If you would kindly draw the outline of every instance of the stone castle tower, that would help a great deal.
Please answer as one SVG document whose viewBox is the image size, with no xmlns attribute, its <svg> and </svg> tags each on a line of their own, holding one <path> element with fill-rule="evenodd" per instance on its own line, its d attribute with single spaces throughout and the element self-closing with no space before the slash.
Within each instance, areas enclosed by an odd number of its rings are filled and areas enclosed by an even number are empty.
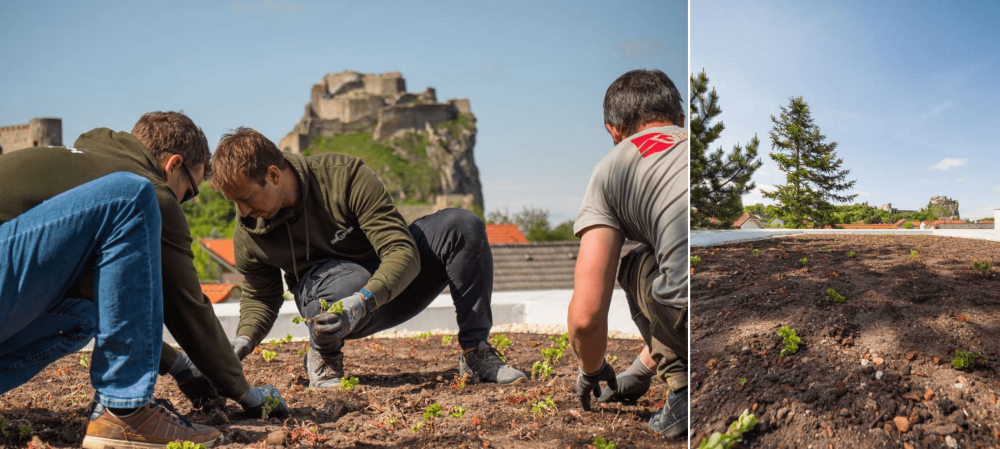
<svg viewBox="0 0 1000 449">
<path fill-rule="evenodd" d="M 62 123 L 60 118 L 32 118 L 28 124 L 15 125 L 0 127 L 0 155 L 26 148 L 41 146 L 62 146 Z"/>
</svg>

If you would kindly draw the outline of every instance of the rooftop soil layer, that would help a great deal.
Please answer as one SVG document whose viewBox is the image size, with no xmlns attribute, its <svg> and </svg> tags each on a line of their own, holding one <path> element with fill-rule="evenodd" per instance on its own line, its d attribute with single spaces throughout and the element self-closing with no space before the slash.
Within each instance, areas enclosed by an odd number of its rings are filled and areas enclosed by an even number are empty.
<svg viewBox="0 0 1000 449">
<path fill-rule="evenodd" d="M 278 388 L 292 410 L 292 418 L 286 421 L 250 416 L 231 400 L 224 410 L 211 413 L 195 412 L 169 376 L 161 377 L 156 387 L 156 397 L 169 399 L 180 413 L 197 423 L 217 426 L 225 435 L 224 447 L 415 447 L 480 448 L 484 447 L 585 448 L 598 437 L 617 442 L 617 448 L 686 448 L 686 440 L 668 440 L 646 428 L 649 417 L 662 406 L 669 390 L 659 382 L 636 405 L 596 404 L 593 412 L 583 412 L 574 393 L 577 360 L 568 347 L 563 358 L 554 365 L 554 376 L 510 386 L 467 382 L 463 387 L 457 375 L 460 350 L 455 339 L 447 343 L 442 335 L 409 338 L 370 338 L 346 342 L 345 367 L 348 375 L 359 379 L 354 390 L 309 390 L 301 352 L 309 345 L 304 342 L 266 342 L 244 361 L 245 374 L 252 385 L 270 384 Z M 1 447 L 27 447 L 31 440 L 18 438 L 18 427 L 30 424 L 33 436 L 53 447 L 79 447 L 85 432 L 87 410 L 94 395 L 87 369 L 81 363 L 82 352 L 61 359 L 21 387 L 0 396 L 0 416 L 8 418 L 9 437 L 0 436 Z M 512 342 L 506 354 L 509 362 L 529 374 L 534 362 L 544 359 L 539 350 L 557 346 L 547 335 L 505 334 Z M 625 371 L 641 349 L 641 341 L 610 339 L 608 353 L 616 372 Z M 441 404 L 440 416 L 432 424 L 422 419 L 426 408 L 434 404 Z M 262 358 L 261 348 L 277 353 L 269 363 Z M 536 405 L 550 397 L 555 408 Z M 461 417 L 450 416 L 459 413 L 458 406 L 466 409 Z"/>
<path fill-rule="evenodd" d="M 1000 344 L 1000 242 L 921 235 L 863 235 L 827 234 L 779 238 L 692 249 L 692 292 L 692 446 L 713 432 L 722 432 L 747 409 L 760 420 L 756 429 L 744 435 L 747 447 L 806 448 L 903 447 L 907 448 L 1000 447 L 1000 377 L 997 372 Z M 787 324 L 801 339 L 796 354 L 780 356 L 785 345 L 777 330 Z M 952 367 L 957 351 L 971 351 L 965 369 Z M 990 268 L 974 268 L 974 263 L 989 262 Z"/>
</svg>

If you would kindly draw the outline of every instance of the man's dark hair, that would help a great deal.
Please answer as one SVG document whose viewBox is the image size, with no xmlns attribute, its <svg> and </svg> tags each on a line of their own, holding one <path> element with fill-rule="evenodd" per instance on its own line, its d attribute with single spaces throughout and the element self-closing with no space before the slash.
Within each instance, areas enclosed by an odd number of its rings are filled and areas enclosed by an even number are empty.
<svg viewBox="0 0 1000 449">
<path fill-rule="evenodd" d="M 164 158 L 174 154 L 180 155 L 190 168 L 204 163 L 204 178 L 210 177 L 212 172 L 209 149 L 207 139 L 203 131 L 195 125 L 191 119 L 181 112 L 162 112 L 158 111 L 144 114 L 135 125 L 131 132 L 132 136 L 139 140 L 143 145 L 158 162 Z"/>
<path fill-rule="evenodd" d="M 263 187 L 268 168 L 272 165 L 283 171 L 288 165 L 281 151 L 268 139 L 260 133 L 253 129 L 245 127 L 240 127 L 233 131 L 223 135 L 213 157 L 216 172 L 211 181 L 212 188 L 216 190 L 228 189 L 235 186 L 244 179 L 255 182 Z"/>
<path fill-rule="evenodd" d="M 681 96 L 674 84 L 666 74 L 659 70 L 633 70 L 622 75 L 609 86 L 604 99 L 604 113 L 605 123 L 614 127 L 625 137 L 635 134 L 642 126 L 656 122 L 669 122 L 677 126 L 684 126 L 684 107 Z"/>
</svg>

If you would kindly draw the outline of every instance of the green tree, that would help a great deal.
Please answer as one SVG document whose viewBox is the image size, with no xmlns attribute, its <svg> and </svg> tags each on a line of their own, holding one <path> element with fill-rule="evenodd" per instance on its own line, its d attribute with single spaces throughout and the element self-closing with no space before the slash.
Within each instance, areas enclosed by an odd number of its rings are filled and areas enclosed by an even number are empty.
<svg viewBox="0 0 1000 449">
<path fill-rule="evenodd" d="M 831 202 L 845 203 L 853 200 L 857 196 L 837 193 L 853 188 L 855 181 L 847 181 L 850 170 L 841 170 L 843 160 L 835 156 L 836 142 L 825 142 L 826 137 L 814 122 L 808 105 L 800 95 L 791 98 L 787 107 L 781 106 L 780 117 L 770 116 L 773 126 L 770 134 L 773 152 L 769 155 L 786 175 L 786 184 L 776 186 L 776 190 L 764 193 L 764 197 L 778 201 L 779 218 L 783 218 L 786 227 L 806 227 L 805 221 L 811 221 L 817 228 L 834 222 L 834 208 Z"/>
<path fill-rule="evenodd" d="M 232 238 L 237 214 L 235 204 L 226 199 L 222 194 L 210 188 L 209 182 L 203 182 L 199 187 L 199 196 L 181 206 L 186 216 L 193 239 L 192 248 L 194 255 L 194 263 L 201 280 L 217 280 L 222 269 L 201 246 L 197 241 L 202 238 Z"/>
<path fill-rule="evenodd" d="M 719 97 L 714 88 L 709 92 L 707 73 L 703 70 L 700 74 L 690 76 L 692 99 L 690 103 L 691 125 L 691 169 L 691 228 L 728 228 L 742 214 L 742 196 L 756 188 L 751 178 L 762 162 L 757 157 L 759 141 L 756 135 L 744 148 L 738 144 L 727 154 L 721 147 L 709 153 L 709 147 L 720 135 L 724 128 L 722 120 L 712 123 L 722 111 L 719 105 Z"/>
<path fill-rule="evenodd" d="M 573 219 L 563 222 L 553 228 L 548 219 L 549 211 L 545 209 L 540 209 L 525 205 L 520 212 L 512 213 L 506 208 L 502 211 L 496 210 L 488 212 L 485 222 L 492 224 L 515 224 L 530 242 L 577 240 L 573 232 Z"/>
</svg>

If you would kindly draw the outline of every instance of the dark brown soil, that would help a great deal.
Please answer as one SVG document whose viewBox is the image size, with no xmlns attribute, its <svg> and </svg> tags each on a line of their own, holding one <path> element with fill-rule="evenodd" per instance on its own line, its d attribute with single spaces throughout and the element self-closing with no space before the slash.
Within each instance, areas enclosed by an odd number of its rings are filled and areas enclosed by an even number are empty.
<svg viewBox="0 0 1000 449">
<path fill-rule="evenodd" d="M 700 257 L 692 277 L 692 445 L 714 432 L 720 432 L 744 410 L 750 408 L 760 421 L 758 428 L 746 435 L 747 447 L 826 448 L 885 447 L 931 448 L 952 447 L 1000 447 L 1000 377 L 996 374 L 1000 352 L 1000 279 L 1000 242 L 929 236 L 816 234 L 692 249 L 692 256 Z M 979 351 L 990 360 L 973 370 L 957 371 L 951 364 L 956 350 Z M 783 343 L 776 331 L 784 324 L 796 330 L 801 339 L 797 354 L 779 358 Z M 973 269 L 973 261 L 988 261 L 995 267 L 984 277 Z M 825 301 L 828 287 L 847 299 L 842 304 Z M 805 268 L 798 261 L 807 257 Z"/>
<path fill-rule="evenodd" d="M 648 418 L 662 406 L 668 392 L 664 384 L 655 384 L 648 395 L 635 406 L 618 405 L 596 406 L 594 412 L 582 412 L 574 393 L 576 359 L 569 348 L 564 359 L 555 365 L 555 377 L 511 386 L 468 383 L 463 389 L 455 385 L 460 350 L 455 342 L 444 346 L 441 335 L 426 338 L 368 339 L 348 342 L 345 349 L 346 371 L 361 381 L 350 393 L 338 390 L 310 391 L 299 351 L 307 347 L 304 342 L 284 343 L 282 348 L 264 346 L 279 353 L 276 359 L 267 364 L 257 352 L 244 361 L 245 372 L 252 385 L 271 384 L 278 388 L 292 409 L 294 418 L 285 422 L 247 415 L 231 400 L 223 413 L 207 414 L 193 411 L 170 377 L 161 378 L 157 385 L 157 397 L 170 399 L 179 411 L 195 422 L 217 426 L 225 435 L 225 447 L 284 445 L 309 445 L 337 447 L 497 447 L 584 448 L 598 436 L 618 442 L 618 448 L 685 448 L 684 440 L 668 440 L 647 429 Z M 88 370 L 80 365 L 79 354 L 58 361 L 27 384 L 0 397 L 0 416 L 6 416 L 14 428 L 29 422 L 36 436 L 55 447 L 79 447 L 85 430 L 87 408 L 94 392 L 89 383 Z M 513 342 L 507 360 L 528 373 L 533 363 L 541 359 L 540 350 L 554 345 L 546 335 L 507 334 Z M 619 358 L 612 364 L 618 372 L 626 369 L 640 349 L 641 341 L 609 340 L 609 355 Z M 435 403 L 442 405 L 442 417 L 436 419 L 432 429 L 421 417 L 426 407 Z M 531 407 L 548 396 L 553 399 L 557 409 L 536 417 Z M 7 440 L 0 436 L 0 446 L 23 447 L 29 442 L 17 439 L 14 431 Z M 468 409 L 462 418 L 448 417 L 457 405 Z M 424 423 L 416 433 L 411 426 Z"/>
</svg>

